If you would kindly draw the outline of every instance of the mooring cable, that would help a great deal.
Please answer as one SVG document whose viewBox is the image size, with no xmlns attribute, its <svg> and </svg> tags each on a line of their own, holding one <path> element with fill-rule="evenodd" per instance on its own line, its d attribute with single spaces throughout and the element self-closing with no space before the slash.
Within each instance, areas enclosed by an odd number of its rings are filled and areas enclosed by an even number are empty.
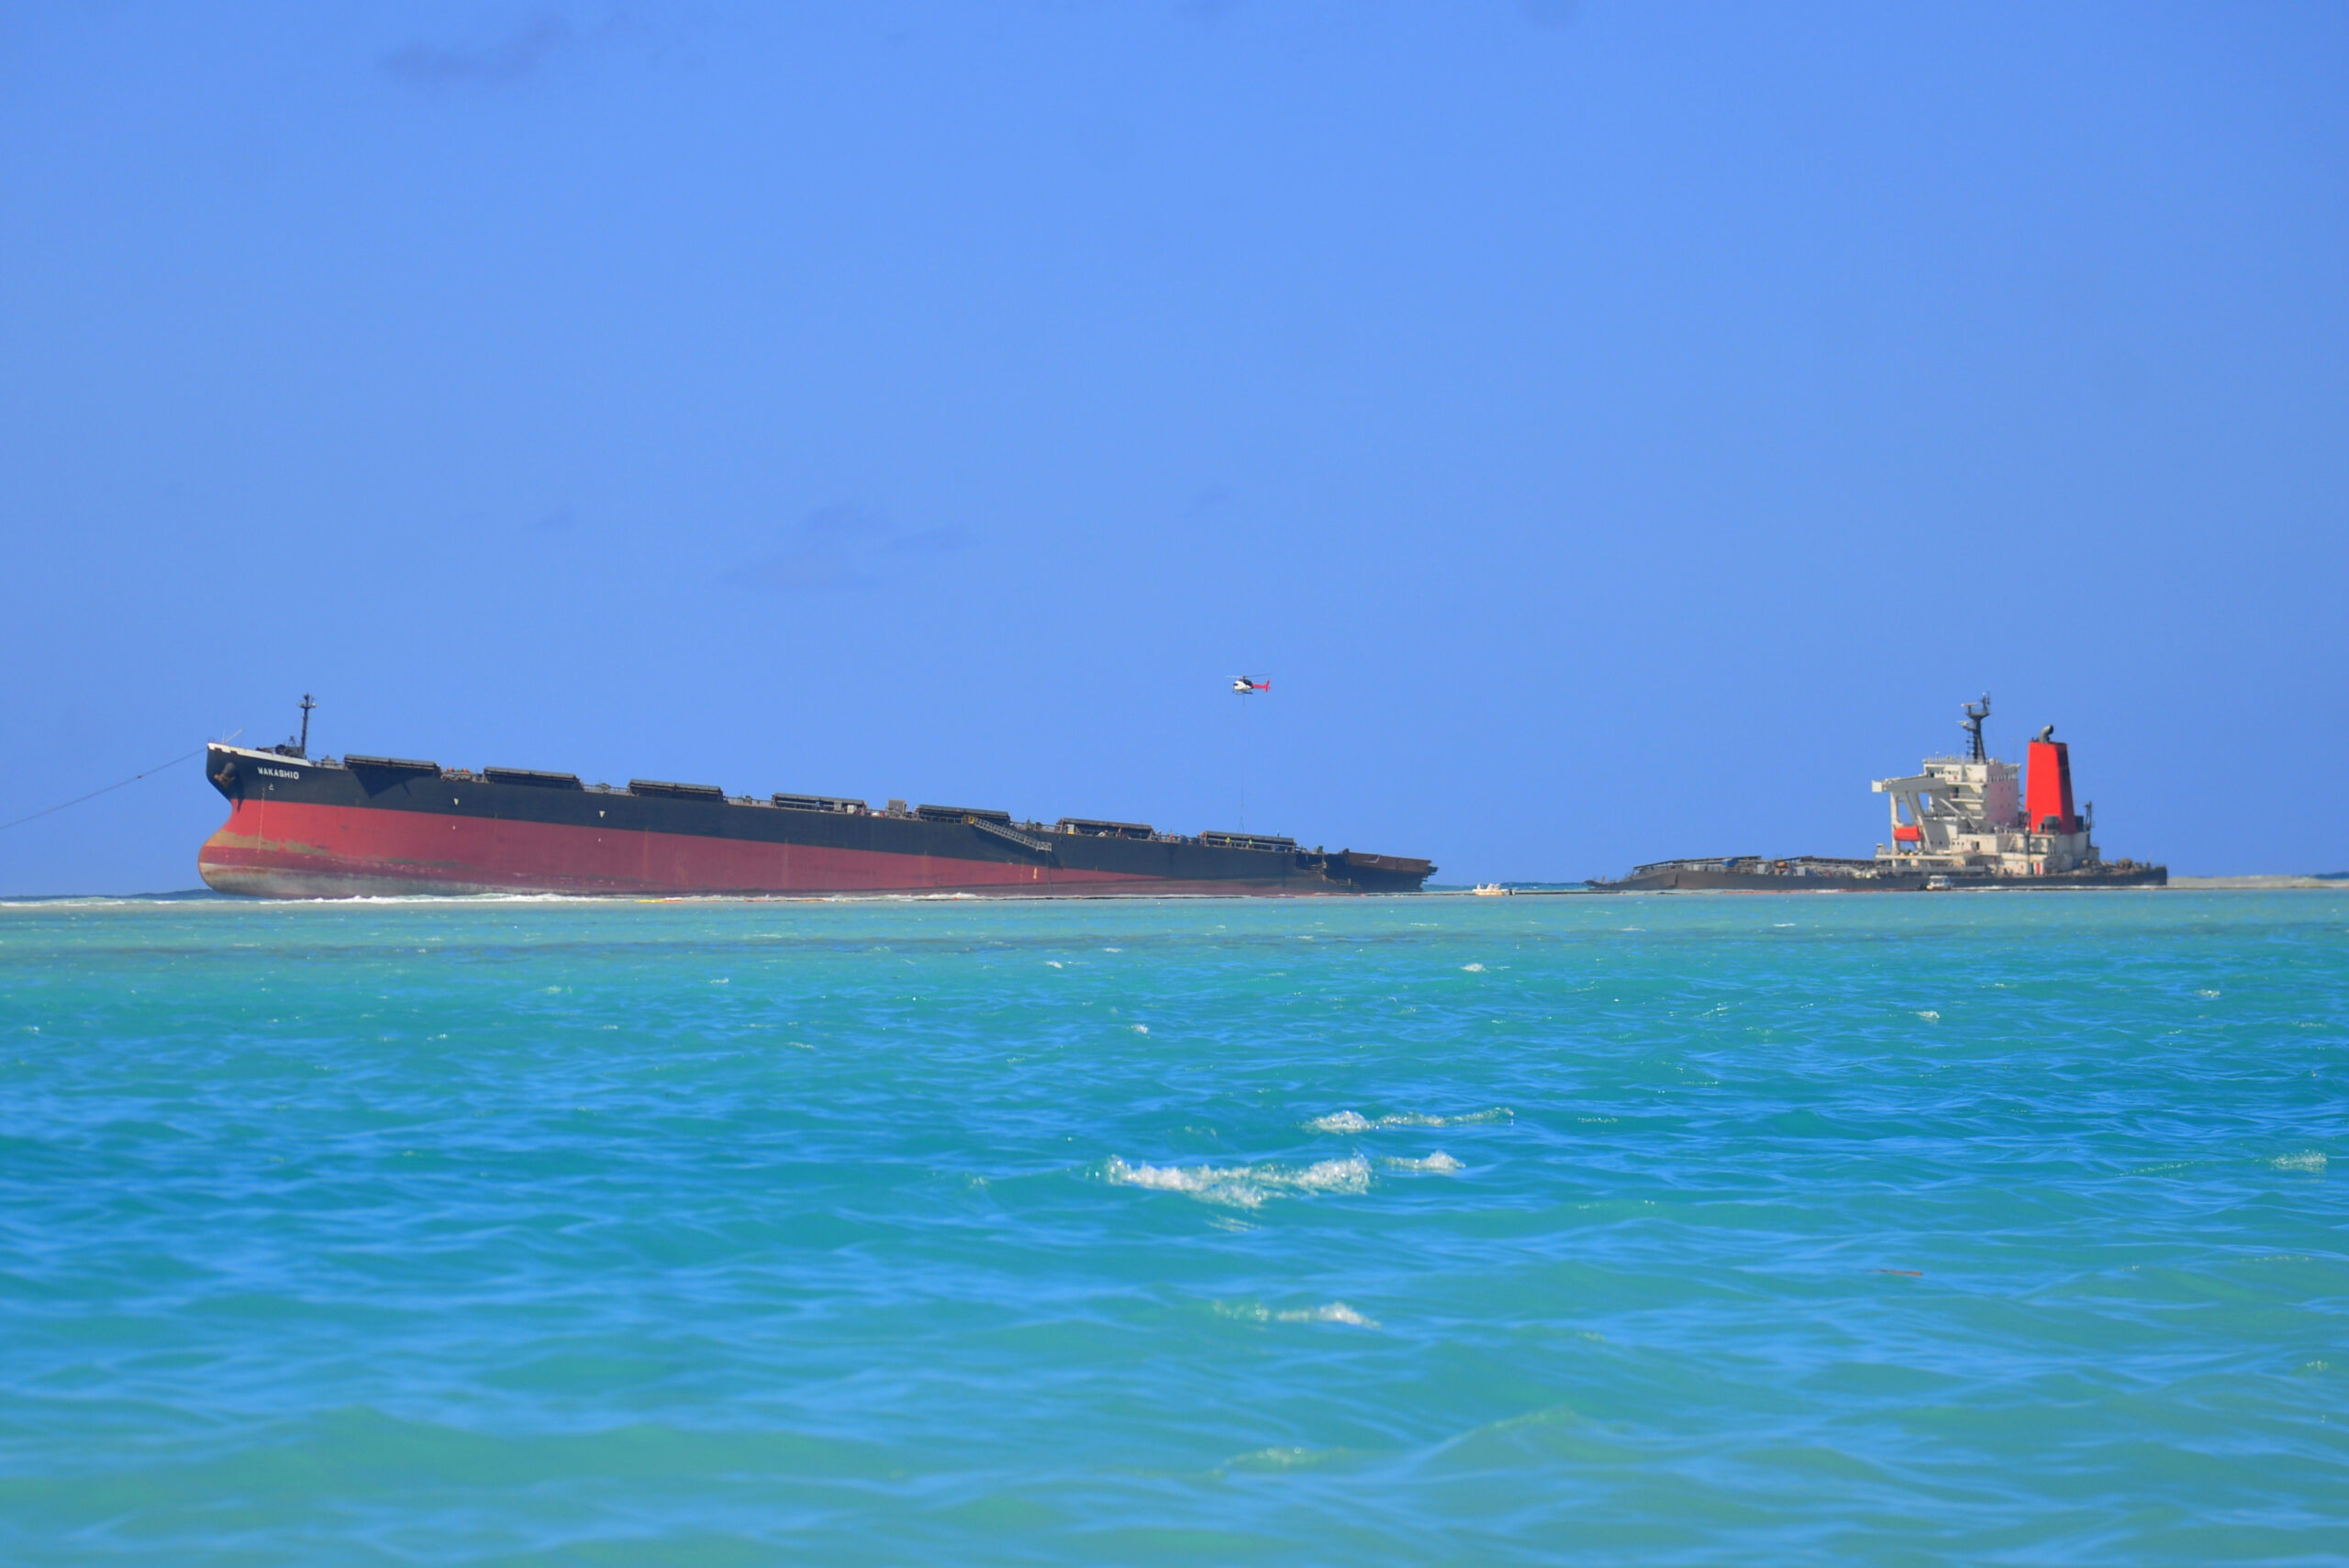
<svg viewBox="0 0 2349 1568">
<path fill-rule="evenodd" d="M 0 832 L 57 812 L 120 788 L 201 754 L 206 748 L 200 748 L 148 769 L 125 779 L 60 804 L 0 825 Z"/>
</svg>

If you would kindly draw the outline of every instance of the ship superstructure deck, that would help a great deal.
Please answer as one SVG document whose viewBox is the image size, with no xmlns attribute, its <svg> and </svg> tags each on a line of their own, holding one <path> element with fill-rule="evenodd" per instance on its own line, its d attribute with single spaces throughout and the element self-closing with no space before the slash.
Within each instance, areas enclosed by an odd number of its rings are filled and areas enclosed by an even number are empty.
<svg viewBox="0 0 2349 1568">
<path fill-rule="evenodd" d="M 2068 744 L 2054 740 L 2052 725 L 2028 744 L 2028 769 L 1987 756 L 1981 728 L 1991 706 L 1988 696 L 1965 706 L 1967 754 L 1927 758 L 1916 773 L 1872 782 L 1872 791 L 1888 796 L 1890 842 L 1877 845 L 1873 859 L 1740 856 L 1682 859 L 1640 865 L 1623 879 L 1593 881 L 1592 887 L 1607 891 L 1902 891 L 1995 887 L 2035 889 L 2158 885 L 2167 883 L 2166 868 L 2126 860 L 2106 862 L 2092 838 L 2093 805 L 2075 808 Z"/>
</svg>

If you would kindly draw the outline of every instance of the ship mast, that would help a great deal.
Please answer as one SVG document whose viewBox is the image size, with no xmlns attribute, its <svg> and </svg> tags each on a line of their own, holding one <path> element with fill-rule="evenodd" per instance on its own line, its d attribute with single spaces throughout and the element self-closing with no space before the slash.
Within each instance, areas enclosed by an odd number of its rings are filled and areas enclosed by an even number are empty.
<svg viewBox="0 0 2349 1568">
<path fill-rule="evenodd" d="M 295 755 L 306 758 L 307 732 L 311 712 L 317 705 L 310 694 L 306 693 L 298 705 L 301 711 L 301 720 L 299 735 L 295 744 Z"/>
<path fill-rule="evenodd" d="M 1980 763 L 1987 760 L 1982 729 L 1983 722 L 1991 711 L 1991 695 L 1986 692 L 1978 702 L 1963 705 L 1964 717 L 1960 724 L 1969 736 L 1968 761 Z"/>
</svg>

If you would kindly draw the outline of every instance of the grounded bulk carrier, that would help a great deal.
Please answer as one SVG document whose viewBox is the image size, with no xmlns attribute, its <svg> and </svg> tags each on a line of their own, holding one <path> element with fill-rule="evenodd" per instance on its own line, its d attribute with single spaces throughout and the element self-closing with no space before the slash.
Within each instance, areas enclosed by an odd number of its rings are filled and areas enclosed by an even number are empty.
<svg viewBox="0 0 2349 1568">
<path fill-rule="evenodd" d="M 515 768 L 447 769 L 430 762 L 363 755 L 310 759 L 306 746 L 310 700 L 305 696 L 301 736 L 267 751 L 211 744 L 205 771 L 232 808 L 228 822 L 201 847 L 198 869 L 208 886 L 228 893 L 285 898 L 486 893 L 667 895 L 965 894 L 1006 895 L 1321 895 L 1417 892 L 1435 868 L 1424 859 L 1302 848 L 1287 838 L 1237 832 L 1164 835 L 1143 824 L 1074 817 L 1047 826 L 996 810 L 890 802 L 879 810 L 860 800 L 788 794 L 730 796 L 716 786 L 635 779 L 623 790 L 562 773 Z"/>
<path fill-rule="evenodd" d="M 1987 755 L 1981 728 L 1991 706 L 1987 695 L 1962 709 L 1969 744 L 1967 756 L 1927 758 L 1916 775 L 1874 781 L 1873 791 L 1889 796 L 1891 844 L 1877 846 L 1873 859 L 1723 857 L 1676 860 L 1641 865 L 1620 880 L 1593 880 L 1596 891 L 1907 891 L 1978 888 L 2046 889 L 2166 885 L 2166 867 L 2127 860 L 2107 862 L 2092 840 L 2093 802 L 2076 811 L 2067 743 L 2054 740 L 2052 725 L 2028 744 L 2028 772 Z"/>
</svg>

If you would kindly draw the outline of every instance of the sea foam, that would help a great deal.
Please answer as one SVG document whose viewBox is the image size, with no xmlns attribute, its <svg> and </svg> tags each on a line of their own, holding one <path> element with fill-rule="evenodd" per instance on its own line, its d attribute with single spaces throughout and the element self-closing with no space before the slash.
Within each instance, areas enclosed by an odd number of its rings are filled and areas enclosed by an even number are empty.
<svg viewBox="0 0 2349 1568">
<path fill-rule="evenodd" d="M 1442 1116 L 1410 1112 L 1393 1114 L 1372 1119 L 1350 1109 L 1321 1116 L 1303 1124 L 1311 1130 L 1337 1133 L 1362 1132 L 1380 1129 L 1454 1127 L 1511 1121 L 1514 1112 L 1507 1106 L 1497 1106 L 1484 1111 L 1451 1116 Z"/>
<path fill-rule="evenodd" d="M 1378 1328 L 1378 1322 L 1340 1300 L 1314 1307 L 1275 1310 L 1260 1303 L 1216 1303 L 1216 1310 L 1221 1316 L 1257 1323 L 1278 1322 L 1300 1323 L 1305 1322 L 1334 1323 L 1364 1328 Z"/>
<path fill-rule="evenodd" d="M 1112 1184 L 1179 1193 L 1208 1202 L 1251 1208 L 1259 1207 L 1271 1196 L 1328 1193 L 1360 1194 L 1368 1189 L 1372 1171 L 1366 1159 L 1356 1157 L 1319 1162 L 1301 1167 L 1269 1162 L 1231 1166 L 1161 1166 L 1131 1163 L 1115 1156 L 1104 1167 L 1105 1177 Z"/>
</svg>

